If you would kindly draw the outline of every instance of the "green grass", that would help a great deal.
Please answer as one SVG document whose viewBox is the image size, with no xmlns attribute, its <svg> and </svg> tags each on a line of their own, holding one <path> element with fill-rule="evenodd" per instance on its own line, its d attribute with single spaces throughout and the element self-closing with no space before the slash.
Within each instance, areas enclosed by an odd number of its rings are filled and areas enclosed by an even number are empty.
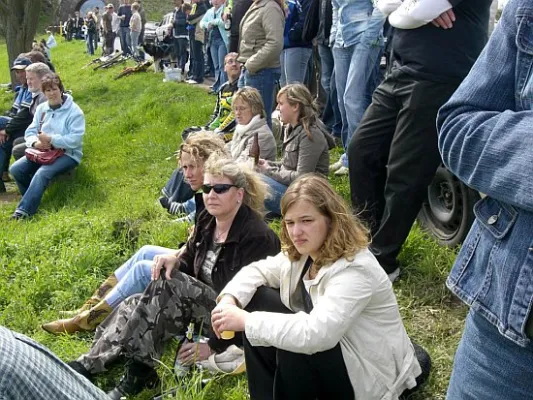
<svg viewBox="0 0 533 400">
<path fill-rule="evenodd" d="M 14 203 L 0 204 L 0 324 L 28 335 L 48 346 L 64 360 L 73 359 L 89 348 L 93 334 L 55 337 L 40 330 L 40 323 L 57 319 L 59 310 L 75 308 L 81 304 L 101 281 L 143 244 L 154 244 L 172 247 L 186 238 L 185 229 L 171 223 L 171 218 L 156 202 L 159 193 L 175 166 L 175 162 L 166 160 L 178 146 L 181 129 L 204 122 L 213 108 L 213 99 L 201 89 L 182 84 L 162 83 L 162 76 L 150 72 L 113 80 L 121 67 L 94 72 L 90 69 L 80 69 L 92 58 L 84 53 L 83 42 L 61 42 L 52 52 L 53 61 L 67 88 L 72 89 L 76 101 L 85 112 L 87 124 L 82 165 L 77 169 L 74 181 L 57 181 L 47 190 L 37 216 L 30 221 L 16 222 L 8 220 L 15 207 Z M 455 256 L 455 251 L 439 247 L 415 226 L 401 254 L 404 270 L 403 279 L 394 286 L 410 337 L 428 349 L 433 358 L 433 370 L 429 384 L 412 399 L 444 399 L 454 354 L 461 332 L 466 309 L 453 303 L 444 283 Z M 220 378 L 201 393 L 194 387 L 175 398 L 216 400 L 223 399 L 239 400 L 247 398 L 245 377 Z M 331 181 L 345 197 L 349 192 L 347 179 L 331 176 Z M 97 383 L 105 387 L 113 386 L 121 370 L 116 369 Z M 13 95 L 2 92 L 0 96 L 0 110 L 9 109 Z M 0 42 L 0 66 L 7 65 L 7 52 L 4 44 Z M 165 367 L 160 368 L 166 386 L 172 385 L 171 375 Z M 0 69 L 0 82 L 9 82 L 8 69 Z M 172 350 L 162 359 L 169 367 L 172 362 Z M 136 398 L 148 399 L 151 393 L 146 392 Z M 331 157 L 338 157 L 339 151 L 334 151 Z M 11 183 L 8 190 L 16 191 Z"/>
</svg>

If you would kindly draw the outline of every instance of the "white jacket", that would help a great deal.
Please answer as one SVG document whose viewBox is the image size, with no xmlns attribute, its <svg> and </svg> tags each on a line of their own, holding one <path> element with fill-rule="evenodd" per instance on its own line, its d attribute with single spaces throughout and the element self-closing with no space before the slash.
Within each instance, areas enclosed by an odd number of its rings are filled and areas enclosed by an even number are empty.
<svg viewBox="0 0 533 400">
<path fill-rule="evenodd" d="M 309 289 L 314 308 L 311 313 L 282 314 L 265 312 L 252 312 L 246 322 L 245 334 L 253 346 L 270 346 L 297 353 L 312 354 L 330 349 L 340 343 L 344 360 L 354 389 L 355 398 L 363 400 L 395 400 L 406 389 L 416 386 L 415 378 L 422 373 L 412 345 L 403 325 L 394 293 L 387 275 L 369 250 L 358 252 L 352 262 L 342 258 L 331 265 L 321 268 Z M 219 298 L 225 294 L 232 294 L 244 308 L 250 301 L 258 287 L 266 286 L 280 289 L 281 301 L 291 310 L 291 297 L 295 291 L 305 263 L 305 258 L 291 263 L 285 254 L 281 253 L 276 256 L 249 265 L 243 268 L 222 291 Z"/>
<path fill-rule="evenodd" d="M 271 130 L 268 126 L 265 118 L 261 118 L 261 115 L 255 115 L 247 125 L 237 125 L 234 132 L 232 139 L 228 144 L 229 150 L 231 153 L 233 159 L 239 162 L 244 162 L 248 160 L 250 149 L 253 143 L 254 135 L 257 131 L 260 151 L 260 157 L 266 160 L 276 161 L 276 142 L 273 134 Z"/>
</svg>

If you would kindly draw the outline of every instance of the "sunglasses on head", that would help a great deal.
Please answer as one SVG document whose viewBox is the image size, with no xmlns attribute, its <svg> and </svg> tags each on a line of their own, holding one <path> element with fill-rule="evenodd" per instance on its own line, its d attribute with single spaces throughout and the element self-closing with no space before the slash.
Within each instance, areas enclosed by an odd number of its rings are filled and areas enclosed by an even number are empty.
<svg viewBox="0 0 533 400">
<path fill-rule="evenodd" d="M 202 189 L 203 193 L 208 194 L 213 190 L 214 190 L 216 194 L 222 194 L 226 192 L 231 188 L 234 187 L 238 187 L 237 185 L 231 184 L 220 184 L 210 185 L 204 184 L 203 186 L 202 184 Z"/>
</svg>

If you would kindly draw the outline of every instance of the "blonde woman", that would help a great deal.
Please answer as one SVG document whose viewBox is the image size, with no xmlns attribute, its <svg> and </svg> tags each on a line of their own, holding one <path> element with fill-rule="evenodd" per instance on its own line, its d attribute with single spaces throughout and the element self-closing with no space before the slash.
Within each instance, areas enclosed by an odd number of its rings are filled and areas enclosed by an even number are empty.
<svg viewBox="0 0 533 400">
<path fill-rule="evenodd" d="M 138 60 L 139 56 L 139 52 L 138 48 L 139 44 L 139 39 L 142 29 L 142 23 L 141 16 L 139 12 L 140 8 L 140 4 L 138 2 L 134 2 L 131 7 L 132 13 L 131 20 L 130 18 L 129 25 L 130 31 L 131 49 L 134 59 Z"/>
<path fill-rule="evenodd" d="M 403 325 L 390 280 L 368 249 L 368 231 L 353 215 L 344 201 L 324 178 L 309 174 L 292 183 L 283 197 L 281 205 L 283 217 L 281 235 L 283 251 L 276 256 L 249 265 L 242 269 L 222 291 L 218 298 L 219 303 L 212 313 L 212 325 L 217 335 L 224 331 L 244 332 L 244 346 L 251 399 L 304 399 L 367 400 L 396 399 L 405 391 L 417 386 L 417 378 L 422 372 L 413 347 Z"/>
<path fill-rule="evenodd" d="M 108 394 L 112 400 L 134 395 L 158 381 L 154 366 L 160 358 L 168 340 L 183 333 L 190 322 L 194 322 L 197 329 L 202 329 L 202 334 L 210 337 L 207 343 L 189 343 L 181 346 L 178 355 L 179 361 L 184 364 L 205 360 L 215 352 L 220 353 L 232 344 L 238 344 L 240 337 L 228 341 L 222 340 L 210 333 L 210 312 L 215 306 L 215 300 L 219 292 L 243 266 L 278 253 L 280 249 L 279 239 L 263 220 L 261 213 L 267 187 L 254 172 L 229 159 L 221 159 L 214 155 L 205 163 L 202 190 L 205 209 L 198 217 L 194 232 L 179 256 L 161 263 L 155 263 L 152 268 L 152 280 L 140 298 L 134 297 L 123 302 L 97 330 L 96 338 L 90 351 L 70 365 L 85 376 L 106 371 L 107 366 L 122 355 L 128 360 L 126 374 L 118 386 Z"/>
<path fill-rule="evenodd" d="M 280 201 L 288 186 L 298 177 L 304 174 L 314 172 L 327 176 L 329 167 L 329 148 L 333 147 L 334 143 L 317 116 L 317 109 L 312 96 L 308 89 L 303 84 L 290 84 L 280 90 L 277 97 L 281 120 L 286 126 L 282 147 L 282 162 L 273 162 L 261 159 L 258 166 L 258 171 L 262 173 L 264 181 L 269 185 L 272 194 L 265 204 L 268 211 L 275 215 L 280 215 Z"/>
<path fill-rule="evenodd" d="M 228 144 L 233 159 L 239 162 L 243 162 L 248 159 L 255 135 L 257 132 L 260 152 L 260 157 L 266 160 L 274 161 L 276 157 L 276 142 L 273 133 L 266 123 L 264 106 L 261 95 L 257 89 L 249 87 L 245 87 L 238 90 L 232 100 L 232 107 L 237 124 L 232 139 Z"/>
<path fill-rule="evenodd" d="M 42 328 L 52 334 L 74 333 L 80 331 L 92 331 L 116 308 L 128 297 L 134 294 L 143 292 L 150 282 L 152 277 L 152 266 L 157 265 L 163 265 L 168 262 L 173 263 L 181 250 L 172 249 L 153 245 L 145 245 L 109 276 L 79 310 L 62 313 L 72 318 L 58 320 L 43 324 Z M 178 173 L 181 185 L 190 190 L 193 203 L 198 214 L 204 209 L 202 194 L 193 194 L 200 190 L 203 184 L 204 172 L 204 164 L 211 155 L 217 152 L 224 152 L 224 143 L 222 139 L 208 133 L 201 132 L 190 135 L 178 148 L 178 160 L 179 164 Z"/>
</svg>

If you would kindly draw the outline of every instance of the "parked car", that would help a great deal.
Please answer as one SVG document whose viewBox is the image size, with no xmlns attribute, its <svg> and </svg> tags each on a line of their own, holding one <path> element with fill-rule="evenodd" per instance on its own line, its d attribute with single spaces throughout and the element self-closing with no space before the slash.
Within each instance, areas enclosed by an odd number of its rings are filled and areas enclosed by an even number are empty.
<svg viewBox="0 0 533 400">
<path fill-rule="evenodd" d="M 473 206 L 481 197 L 478 192 L 470 188 L 463 183 L 442 165 L 438 169 L 432 182 L 428 189 L 427 199 L 422 206 L 418 216 L 418 220 L 421 227 L 438 241 L 442 245 L 450 247 L 454 247 L 462 243 L 469 231 L 475 217 L 473 210 Z"/>
<path fill-rule="evenodd" d="M 163 42 L 165 36 L 166 36 L 169 29 L 172 25 L 172 24 L 173 12 L 165 14 L 162 20 L 156 29 L 156 37 L 159 42 Z"/>
<path fill-rule="evenodd" d="M 151 44 L 155 43 L 156 39 L 156 31 L 157 27 L 159 27 L 160 22 L 151 21 L 147 21 L 144 27 L 144 31 L 143 44 Z"/>
</svg>

